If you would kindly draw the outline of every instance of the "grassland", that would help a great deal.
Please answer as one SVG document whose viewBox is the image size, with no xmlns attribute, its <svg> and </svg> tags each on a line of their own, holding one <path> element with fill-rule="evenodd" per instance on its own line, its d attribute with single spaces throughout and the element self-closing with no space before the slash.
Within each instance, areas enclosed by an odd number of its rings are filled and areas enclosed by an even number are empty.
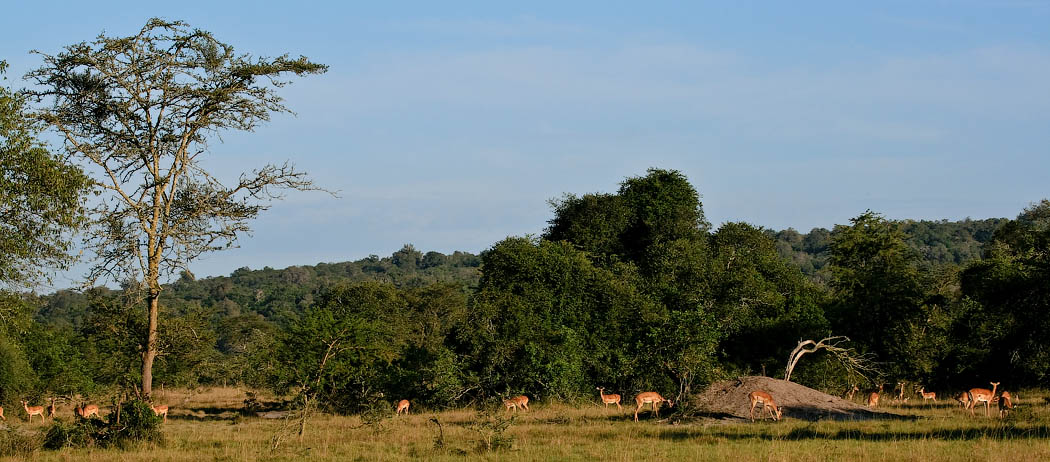
<svg viewBox="0 0 1050 462">
<path fill-rule="evenodd" d="M 234 411 L 242 405 L 243 392 L 222 389 L 192 394 L 171 393 L 172 415 L 164 427 L 165 443 L 120 451 L 93 449 L 40 450 L 5 460 L 28 458 L 37 461 L 239 461 L 346 460 L 377 461 L 410 459 L 441 460 L 730 460 L 738 461 L 823 460 L 905 461 L 910 460 L 1050 460 L 1050 409 L 1044 400 L 1045 392 L 1022 391 L 1014 413 L 1006 419 L 975 417 L 945 402 L 928 406 L 916 403 L 890 407 L 914 419 L 846 422 L 764 421 L 755 423 L 673 422 L 643 417 L 642 422 L 633 422 L 631 414 L 593 405 L 575 406 L 551 403 L 535 403 L 529 413 L 518 413 L 508 422 L 509 413 L 498 411 L 455 410 L 436 412 L 414 409 L 411 415 L 376 419 L 323 415 L 311 419 L 304 441 L 298 442 L 287 421 L 240 416 Z M 8 414 L 8 426 L 39 431 L 45 427 L 37 423 L 27 424 L 12 412 Z M 276 450 L 272 448 L 274 435 L 286 436 Z"/>
</svg>

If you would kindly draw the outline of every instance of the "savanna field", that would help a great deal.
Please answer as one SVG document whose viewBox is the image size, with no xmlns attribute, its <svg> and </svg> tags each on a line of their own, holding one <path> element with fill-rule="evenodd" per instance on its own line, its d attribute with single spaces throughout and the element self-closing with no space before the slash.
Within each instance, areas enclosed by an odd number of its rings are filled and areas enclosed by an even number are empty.
<svg viewBox="0 0 1050 462">
<path fill-rule="evenodd" d="M 741 25 L 682 6 L 651 16 L 639 10 L 609 24 L 452 22 L 421 16 L 378 35 L 391 20 L 353 22 L 363 11 L 295 6 L 317 38 L 288 23 L 296 12 L 280 12 L 261 38 L 262 15 L 245 22 L 243 8 L 198 7 L 190 0 L 138 19 L 126 8 L 16 8 L 0 51 L 0 459 L 44 461 L 590 460 L 1050 460 L 1050 199 L 1045 198 L 1045 137 L 1046 91 L 1050 37 L 1033 36 L 1013 51 L 1014 34 L 1049 31 L 1050 9 L 1003 13 L 995 9 L 934 6 L 924 19 L 910 3 L 899 13 L 804 11 L 793 6 L 769 18 L 798 16 L 794 35 L 829 26 L 847 37 L 768 37 L 770 55 L 739 48 L 770 28 L 747 7 Z M 712 18 L 726 30 L 690 23 L 624 28 L 645 17 Z M 558 45 L 561 31 L 618 31 L 606 37 L 576 32 L 588 45 Z M 972 18 L 987 19 L 995 32 L 977 42 Z M 441 38 L 480 25 L 494 37 Z M 988 414 L 959 406 L 952 398 L 995 406 Z M 938 26 L 947 10 L 966 18 L 954 27 Z M 599 3 L 576 14 L 603 17 L 608 6 Z M 941 50 L 954 28 L 962 48 Z M 473 43 L 466 54 L 441 49 L 454 43 Z M 849 22 L 852 17 L 878 17 L 877 25 Z M 931 30 L 926 36 L 904 34 L 899 27 Z M 294 114 L 303 114 L 302 125 L 283 125 Z M 400 246 L 386 258 L 370 252 Z"/>
<path fill-rule="evenodd" d="M 388 411 L 353 416 L 317 415 L 310 419 L 302 442 L 297 439 L 295 422 L 287 419 L 264 419 L 243 411 L 246 393 L 234 388 L 163 392 L 157 399 L 173 403 L 168 421 L 162 425 L 163 442 L 155 444 L 138 444 L 122 449 L 93 449 L 31 450 L 2 460 L 67 461 L 162 461 L 424 460 L 863 460 L 869 461 L 932 460 L 1050 460 L 1050 411 L 1045 390 L 1021 390 L 1012 413 L 1000 421 L 993 405 L 992 417 L 985 417 L 979 408 L 974 419 L 954 401 L 938 400 L 937 404 L 887 402 L 879 408 L 905 417 L 891 420 L 809 422 L 788 417 L 777 423 L 766 418 L 753 424 L 684 418 L 680 407 L 673 414 L 664 407 L 660 420 L 643 411 L 638 422 L 633 422 L 633 409 L 600 408 L 598 402 L 573 404 L 545 402 L 531 402 L 530 411 L 515 413 L 493 405 L 484 409 L 429 410 L 412 408 L 409 415 L 395 416 L 392 403 Z M 29 425 L 20 409 L 6 412 L 8 430 L 33 438 L 40 438 L 46 426 L 36 421 Z M 72 420 L 72 408 L 58 408 L 59 420 Z"/>
</svg>

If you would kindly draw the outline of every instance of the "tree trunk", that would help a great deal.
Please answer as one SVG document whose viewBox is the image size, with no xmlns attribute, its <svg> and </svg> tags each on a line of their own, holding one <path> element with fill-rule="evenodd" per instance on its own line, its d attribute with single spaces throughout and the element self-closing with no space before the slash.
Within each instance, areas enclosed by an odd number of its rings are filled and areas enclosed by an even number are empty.
<svg viewBox="0 0 1050 462">
<path fill-rule="evenodd" d="M 159 306 L 160 290 L 150 289 L 147 299 L 149 314 L 146 350 L 143 355 L 142 380 L 142 389 L 143 397 L 147 400 L 151 399 L 152 389 L 152 366 L 158 352 L 158 328 Z"/>
</svg>

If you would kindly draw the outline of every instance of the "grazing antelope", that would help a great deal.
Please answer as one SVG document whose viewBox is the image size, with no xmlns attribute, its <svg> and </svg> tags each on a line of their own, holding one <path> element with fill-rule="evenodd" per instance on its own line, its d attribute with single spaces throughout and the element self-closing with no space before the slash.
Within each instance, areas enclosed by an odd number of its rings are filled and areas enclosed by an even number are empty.
<svg viewBox="0 0 1050 462">
<path fill-rule="evenodd" d="M 634 415 L 634 420 L 638 422 L 638 414 L 639 412 L 645 404 L 651 404 L 653 409 L 654 414 L 658 417 L 658 413 L 661 403 L 667 402 L 669 407 L 673 407 L 673 401 L 663 397 L 658 392 L 644 392 L 637 395 L 635 399 L 637 405 L 635 414 Z"/>
<path fill-rule="evenodd" d="M 157 417 L 158 416 L 163 415 L 163 420 L 165 423 L 168 413 L 169 409 L 168 405 L 163 405 L 155 406 L 151 405 L 151 408 Z"/>
<path fill-rule="evenodd" d="M 615 404 L 622 412 L 621 400 L 621 396 L 618 394 L 604 394 L 604 387 L 598 387 L 597 389 L 599 392 L 602 401 L 607 409 L 610 404 Z"/>
<path fill-rule="evenodd" d="M 1003 391 L 1001 395 L 998 402 L 999 411 L 1000 415 L 1000 419 L 1003 419 L 1013 407 L 1010 392 Z"/>
<path fill-rule="evenodd" d="M 859 387 L 855 384 L 844 394 L 844 398 L 851 401 L 854 399 L 855 393 L 859 391 Z"/>
<path fill-rule="evenodd" d="M 93 416 L 100 417 L 99 410 L 101 409 L 96 405 L 90 404 L 85 406 L 83 405 L 79 405 L 74 408 L 74 414 L 82 418 L 88 418 Z"/>
<path fill-rule="evenodd" d="M 932 400 L 936 403 L 936 392 L 926 392 L 923 385 L 918 391 L 924 400 L 924 405 L 928 400 Z"/>
<path fill-rule="evenodd" d="M 516 410 L 520 408 L 525 411 L 529 410 L 528 404 L 529 398 L 524 395 L 511 398 L 504 401 L 504 404 L 507 410 Z"/>
<path fill-rule="evenodd" d="M 782 413 L 781 408 L 777 406 L 771 395 L 763 391 L 755 391 L 750 393 L 749 392 L 750 406 L 750 413 L 751 421 L 754 422 L 754 411 L 758 404 L 763 404 L 763 410 L 767 410 L 775 422 L 781 419 Z"/>
<path fill-rule="evenodd" d="M 4 417 L 4 410 L 2 406 L 0 406 L 0 419 L 2 419 L 5 421 L 6 421 L 6 417 Z"/>
<path fill-rule="evenodd" d="M 868 406 L 873 408 L 877 408 L 879 403 L 880 395 L 883 391 L 883 384 L 880 384 L 877 391 L 870 393 L 868 399 Z"/>
<path fill-rule="evenodd" d="M 971 416 L 974 416 L 974 408 L 978 402 L 985 402 L 986 406 L 986 416 L 990 416 L 990 405 L 995 395 L 995 391 L 999 383 L 988 382 L 993 385 L 993 389 L 989 390 L 981 388 L 974 388 L 969 390 L 969 401 L 968 406 L 971 411 Z"/>
<path fill-rule="evenodd" d="M 41 416 L 41 421 L 43 422 L 45 418 L 44 414 L 45 410 L 44 406 L 39 406 L 29 407 L 27 401 L 23 400 L 22 403 L 25 410 L 28 415 L 30 424 L 32 421 L 32 416 L 37 415 Z"/>
<path fill-rule="evenodd" d="M 403 412 L 408 415 L 409 411 L 410 403 L 408 399 L 403 399 L 398 402 L 396 410 L 396 414 L 399 415 Z"/>
<path fill-rule="evenodd" d="M 968 407 L 969 401 L 969 396 L 968 392 L 962 392 L 954 398 L 964 409 Z"/>
</svg>

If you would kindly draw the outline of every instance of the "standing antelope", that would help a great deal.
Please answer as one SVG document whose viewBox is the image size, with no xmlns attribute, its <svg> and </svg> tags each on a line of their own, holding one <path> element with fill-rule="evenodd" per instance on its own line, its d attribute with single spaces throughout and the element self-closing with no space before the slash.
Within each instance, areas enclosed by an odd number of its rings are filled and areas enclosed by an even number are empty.
<svg viewBox="0 0 1050 462">
<path fill-rule="evenodd" d="M 662 402 L 667 402 L 669 407 L 673 407 L 673 401 L 663 397 L 658 392 L 644 392 L 637 395 L 635 399 L 637 405 L 635 414 L 634 415 L 634 420 L 638 422 L 638 414 L 639 412 L 645 404 L 651 404 L 653 409 L 654 414 L 658 417 L 659 408 Z"/>
<path fill-rule="evenodd" d="M 399 415 L 403 412 L 408 415 L 409 411 L 410 403 L 408 399 L 403 399 L 398 402 L 396 410 L 396 414 Z"/>
<path fill-rule="evenodd" d="M 906 382 L 898 382 L 899 391 L 896 399 L 899 403 L 904 401 L 904 396 L 905 392 Z"/>
<path fill-rule="evenodd" d="M 622 412 L 621 400 L 621 396 L 618 394 L 604 394 L 604 387 L 598 387 L 597 389 L 599 392 L 602 401 L 607 409 L 610 404 L 615 404 Z"/>
<path fill-rule="evenodd" d="M 52 397 L 53 398 L 48 398 L 50 399 L 50 403 L 48 407 L 48 417 L 54 419 L 56 414 L 56 398 Z"/>
<path fill-rule="evenodd" d="M 151 405 L 151 408 L 157 417 L 158 416 L 163 415 L 163 421 L 165 422 L 168 415 L 168 411 L 169 409 L 168 405 L 163 405 L 155 406 Z"/>
<path fill-rule="evenodd" d="M 32 421 L 32 416 L 37 415 L 41 416 L 41 421 L 43 422 L 45 418 L 44 414 L 45 410 L 44 406 L 39 406 L 29 407 L 27 401 L 23 400 L 22 403 L 25 410 L 28 415 L 30 424 Z"/>
<path fill-rule="evenodd" d="M 986 402 L 986 416 L 990 416 L 990 406 L 995 394 L 995 390 L 1000 383 L 988 382 L 993 385 L 993 389 L 989 390 L 981 388 L 976 388 L 970 389 L 968 393 L 969 397 L 969 401 L 968 406 L 971 411 L 971 416 L 974 416 L 974 408 L 978 402 Z"/>
<path fill-rule="evenodd" d="M 1010 393 L 1005 391 L 1001 395 L 998 404 L 1000 415 L 1000 419 L 1003 419 L 1013 407 Z"/>
<path fill-rule="evenodd" d="M 855 384 L 853 384 L 851 388 L 844 395 L 845 399 L 852 401 L 854 399 L 855 393 L 859 391 L 859 387 Z"/>
<path fill-rule="evenodd" d="M 932 400 L 936 403 L 936 392 L 926 392 L 923 385 L 918 391 L 924 400 L 924 405 L 928 400 Z"/>
<path fill-rule="evenodd" d="M 511 398 L 504 401 L 504 404 L 507 410 L 516 410 L 520 408 L 525 411 L 529 410 L 528 404 L 529 398 L 524 395 Z"/>
<path fill-rule="evenodd" d="M 99 413 L 99 407 L 96 405 L 91 404 L 87 405 L 79 405 L 74 408 L 74 414 L 82 418 L 88 418 L 92 416 L 101 417 Z"/>
<path fill-rule="evenodd" d="M 763 391 L 755 391 L 750 393 L 749 392 L 750 406 L 750 413 L 751 421 L 754 422 L 754 411 L 758 404 L 763 404 L 763 410 L 767 410 L 775 422 L 781 419 L 782 411 L 780 407 L 778 407 L 771 395 Z"/>
<path fill-rule="evenodd" d="M 877 391 L 870 393 L 868 399 L 868 406 L 873 408 L 877 408 L 879 403 L 880 395 L 883 391 L 883 384 L 880 384 Z"/>
<path fill-rule="evenodd" d="M 5 421 L 6 421 L 6 417 L 4 417 L 4 410 L 2 406 L 0 406 L 0 419 L 2 419 Z"/>
</svg>

